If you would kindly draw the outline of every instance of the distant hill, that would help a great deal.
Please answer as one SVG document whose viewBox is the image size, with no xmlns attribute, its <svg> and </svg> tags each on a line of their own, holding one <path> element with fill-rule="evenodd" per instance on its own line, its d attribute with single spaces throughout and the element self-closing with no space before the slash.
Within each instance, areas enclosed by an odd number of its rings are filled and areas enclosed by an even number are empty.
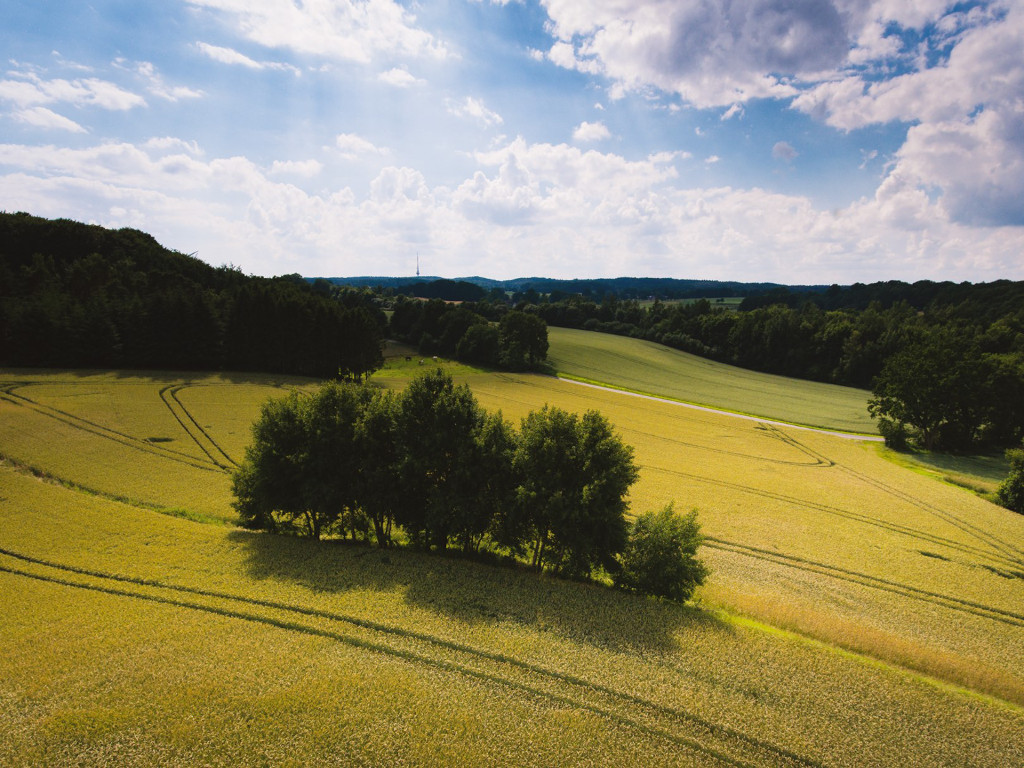
<svg viewBox="0 0 1024 768">
<path fill-rule="evenodd" d="M 536 302 L 540 297 L 553 302 L 575 294 L 597 302 L 610 293 L 621 299 L 689 299 L 735 297 L 744 299 L 739 308 L 745 311 L 780 304 L 796 309 L 810 301 L 825 310 L 842 309 L 862 311 L 875 303 L 885 310 L 902 302 L 916 309 L 941 306 L 967 308 L 974 314 L 991 320 L 1004 315 L 1017 313 L 1024 305 L 1024 281 L 997 280 L 989 283 L 980 283 L 922 280 L 911 283 L 895 280 L 847 285 L 787 285 L 776 283 L 633 277 L 565 280 L 537 277 L 496 280 L 475 276 L 447 280 L 439 277 L 384 277 L 362 276 L 325 278 L 333 285 L 391 289 L 396 293 L 427 298 L 474 300 L 472 296 L 447 295 L 439 286 L 447 286 L 448 291 L 466 291 L 464 286 L 473 285 L 488 291 L 496 290 L 512 294 L 537 294 L 527 300 Z"/>
<path fill-rule="evenodd" d="M 797 293 L 820 293 L 828 290 L 828 285 L 785 285 L 774 283 L 748 283 L 733 281 L 638 277 L 627 277 L 571 280 L 537 277 L 525 277 L 506 280 L 496 280 L 477 276 L 461 277 L 449 280 L 433 276 L 391 277 L 359 276 L 323 278 L 332 284 L 356 287 L 380 287 L 411 295 L 418 295 L 419 286 L 443 281 L 449 283 L 466 283 L 478 286 L 489 291 L 494 289 L 514 293 L 525 293 L 533 291 L 540 295 L 561 293 L 599 299 L 608 293 L 624 299 L 657 297 L 663 299 L 745 297 L 781 290 Z"/>
</svg>

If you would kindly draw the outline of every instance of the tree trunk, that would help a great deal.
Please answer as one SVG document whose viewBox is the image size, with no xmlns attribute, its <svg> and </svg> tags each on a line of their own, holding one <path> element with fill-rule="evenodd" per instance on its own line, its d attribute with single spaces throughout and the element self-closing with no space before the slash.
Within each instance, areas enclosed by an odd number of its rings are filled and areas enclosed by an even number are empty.
<svg viewBox="0 0 1024 768">
<path fill-rule="evenodd" d="M 372 520 L 377 541 L 379 548 L 387 548 L 389 544 L 389 532 L 386 530 L 382 520 L 375 515 Z"/>
<path fill-rule="evenodd" d="M 544 540 L 546 537 L 546 532 L 545 534 L 539 535 L 534 547 L 534 552 L 531 565 L 538 571 L 542 570 L 541 562 L 542 562 L 541 558 L 544 550 Z"/>
</svg>

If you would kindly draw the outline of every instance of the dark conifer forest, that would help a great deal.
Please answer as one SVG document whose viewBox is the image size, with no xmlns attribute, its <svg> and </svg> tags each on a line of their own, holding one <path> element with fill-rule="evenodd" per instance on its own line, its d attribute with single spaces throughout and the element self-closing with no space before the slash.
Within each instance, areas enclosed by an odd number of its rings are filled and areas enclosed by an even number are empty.
<svg viewBox="0 0 1024 768">
<path fill-rule="evenodd" d="M 22 213 L 0 214 L 0 366 L 107 367 L 172 370 L 229 370 L 295 374 L 322 377 L 358 378 L 379 367 L 386 319 L 367 292 L 309 283 L 297 275 L 272 278 L 251 277 L 230 266 L 213 267 L 196 258 L 166 249 L 150 235 L 133 229 L 110 230 L 63 219 L 48 220 Z"/>
</svg>

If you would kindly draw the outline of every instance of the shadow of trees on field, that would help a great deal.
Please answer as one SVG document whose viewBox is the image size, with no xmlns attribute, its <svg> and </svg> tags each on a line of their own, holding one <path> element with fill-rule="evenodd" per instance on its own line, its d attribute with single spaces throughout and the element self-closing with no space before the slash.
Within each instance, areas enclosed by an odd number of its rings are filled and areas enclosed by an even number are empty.
<svg viewBox="0 0 1024 768">
<path fill-rule="evenodd" d="M 245 549 L 248 575 L 255 580 L 276 580 L 299 585 L 317 594 L 356 590 L 397 591 L 410 606 L 435 613 L 468 625 L 513 623 L 608 649 L 669 652 L 679 649 L 678 635 L 684 631 L 733 632 L 728 624 L 698 607 L 655 600 L 592 583 L 565 581 L 511 565 L 490 565 L 461 558 L 396 549 L 380 550 L 369 546 L 337 541 L 321 541 L 237 530 L 230 533 L 228 539 Z"/>
</svg>

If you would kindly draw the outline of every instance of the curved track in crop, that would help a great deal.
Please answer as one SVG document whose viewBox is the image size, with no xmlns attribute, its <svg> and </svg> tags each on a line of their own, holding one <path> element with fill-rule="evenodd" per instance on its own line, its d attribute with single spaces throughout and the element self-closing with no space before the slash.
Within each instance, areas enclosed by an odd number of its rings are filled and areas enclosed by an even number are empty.
<svg viewBox="0 0 1024 768">
<path fill-rule="evenodd" d="M 0 572 L 75 589 L 88 590 L 122 598 L 141 600 L 271 626 L 283 631 L 315 636 L 388 657 L 397 661 L 422 666 L 512 690 L 543 703 L 585 711 L 690 752 L 709 763 L 732 766 L 755 766 L 762 765 L 820 767 L 822 762 L 713 721 L 680 707 L 668 706 L 566 672 L 523 661 L 501 653 L 349 615 L 290 604 L 71 566 L 0 548 Z"/>
<path fill-rule="evenodd" d="M 199 423 L 178 397 L 178 393 L 182 390 L 195 385 L 189 384 L 166 386 L 159 391 L 160 398 L 184 430 L 210 460 L 214 464 L 224 470 L 228 470 L 232 467 L 237 467 L 238 463 L 230 456 L 224 450 L 208 432 Z"/>
<path fill-rule="evenodd" d="M 85 432 L 97 437 L 115 442 L 125 447 L 189 466 L 195 469 L 218 472 L 225 471 L 224 467 L 211 458 L 203 459 L 143 438 L 136 437 L 42 403 L 15 391 L 29 384 L 6 385 L 1 391 L 0 398 L 15 405 L 29 409 L 43 416 L 60 422 L 71 428 Z"/>
</svg>

